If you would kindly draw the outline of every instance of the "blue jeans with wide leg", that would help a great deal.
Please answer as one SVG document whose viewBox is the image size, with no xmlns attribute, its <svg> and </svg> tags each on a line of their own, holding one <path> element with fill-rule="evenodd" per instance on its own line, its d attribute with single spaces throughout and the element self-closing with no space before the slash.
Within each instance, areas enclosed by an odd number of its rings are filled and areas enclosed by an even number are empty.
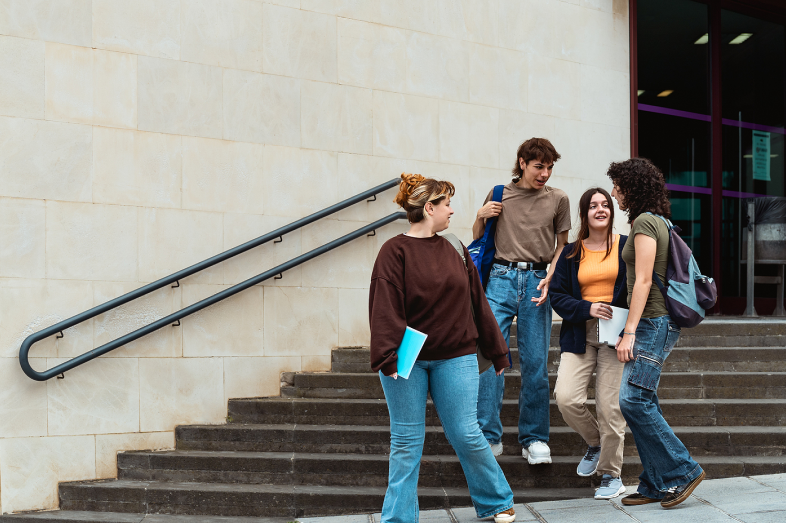
<svg viewBox="0 0 786 523">
<path fill-rule="evenodd" d="M 679 338 L 680 328 L 667 315 L 654 318 L 642 318 L 637 326 L 634 344 L 634 360 L 625 363 L 619 395 L 620 408 L 634 437 L 643 468 L 638 489 L 639 493 L 652 499 L 662 499 L 669 488 L 686 484 L 699 476 L 702 472 L 700 465 L 692 459 L 684 444 L 678 439 L 664 418 L 658 400 L 657 393 L 662 367 Z"/>
<path fill-rule="evenodd" d="M 552 321 L 552 311 L 549 298 L 538 308 L 530 298 L 541 296 L 536 286 L 546 277 L 546 270 L 522 270 L 493 264 L 486 290 L 486 296 L 507 344 L 509 345 L 511 321 L 517 316 L 517 342 L 521 372 L 521 387 L 519 398 L 518 441 L 524 447 L 535 441 L 549 442 L 549 386 L 547 366 L 548 352 Z M 500 415 L 504 390 L 504 374 L 497 377 L 492 367 L 481 375 L 478 399 L 478 423 L 486 439 L 493 444 L 501 442 L 502 426 Z"/>
<path fill-rule="evenodd" d="M 417 361 L 408 379 L 395 379 L 379 374 L 390 414 L 391 438 L 388 485 L 382 510 L 381 523 L 411 523 L 419 521 L 419 508 L 417 496 L 418 477 L 425 436 L 427 394 L 430 393 L 447 438 L 456 452 L 468 484 L 472 501 L 479 518 L 488 517 L 513 507 L 513 493 L 487 442 L 480 431 L 477 422 L 478 365 L 476 354 L 444 360 Z"/>
</svg>

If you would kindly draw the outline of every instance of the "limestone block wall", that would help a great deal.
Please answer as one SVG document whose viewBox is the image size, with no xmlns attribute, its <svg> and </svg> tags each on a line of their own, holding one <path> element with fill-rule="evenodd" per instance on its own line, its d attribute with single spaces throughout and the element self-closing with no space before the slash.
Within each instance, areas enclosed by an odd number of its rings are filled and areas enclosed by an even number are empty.
<svg viewBox="0 0 786 523">
<path fill-rule="evenodd" d="M 368 344 L 367 289 L 375 254 L 384 240 L 406 229 L 402 223 L 392 225 L 197 314 L 47 383 L 35 383 L 22 374 L 17 359 L 20 342 L 29 334 L 407 171 L 454 181 L 457 188 L 453 229 L 467 242 L 475 211 L 493 184 L 508 182 L 518 143 L 534 135 L 550 137 L 563 156 L 550 183 L 567 191 L 574 203 L 586 186 L 609 183 L 603 174 L 609 162 L 629 156 L 628 13 L 623 0 L 0 0 L 0 512 L 57 507 L 57 482 L 114 476 L 117 450 L 172 447 L 177 423 L 223 423 L 227 398 L 278 395 L 280 371 L 328 370 L 333 346 Z M 32 351 L 34 368 L 46 369 L 394 211 L 390 192 L 260 248 L 66 331 L 64 338 L 41 341 Z"/>
</svg>

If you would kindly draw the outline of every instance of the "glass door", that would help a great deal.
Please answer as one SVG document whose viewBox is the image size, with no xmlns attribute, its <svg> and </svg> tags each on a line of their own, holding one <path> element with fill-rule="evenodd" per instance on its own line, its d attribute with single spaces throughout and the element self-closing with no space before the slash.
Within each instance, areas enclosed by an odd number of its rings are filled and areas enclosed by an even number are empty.
<svg viewBox="0 0 786 523">
<path fill-rule="evenodd" d="M 711 140 L 709 49 L 706 39 L 709 29 L 708 5 L 688 0 L 638 0 L 638 41 L 637 52 L 638 74 L 638 155 L 650 159 L 664 174 L 671 193 L 672 221 L 682 229 L 681 236 L 692 249 L 700 267 L 710 267 L 711 259 Z"/>
<path fill-rule="evenodd" d="M 723 295 L 726 300 L 724 312 L 743 313 L 746 293 L 746 266 L 740 262 L 742 240 L 741 233 L 746 218 L 745 199 L 751 197 L 774 196 L 786 196 L 784 161 L 784 141 L 786 121 L 786 31 L 784 26 L 723 9 L 721 16 L 722 45 L 721 50 L 722 67 L 723 143 L 723 239 L 721 254 L 721 277 L 724 282 Z M 768 299 L 756 304 L 761 314 L 769 314 L 774 307 L 775 285 L 757 285 L 755 296 Z M 776 275 L 776 267 L 761 265 L 756 270 L 759 275 Z"/>
</svg>

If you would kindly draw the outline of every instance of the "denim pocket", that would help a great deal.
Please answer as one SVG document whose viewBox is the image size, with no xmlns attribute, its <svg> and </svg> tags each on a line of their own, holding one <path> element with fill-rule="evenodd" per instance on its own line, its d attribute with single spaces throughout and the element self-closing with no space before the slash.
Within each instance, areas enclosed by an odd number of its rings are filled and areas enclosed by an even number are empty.
<svg viewBox="0 0 786 523">
<path fill-rule="evenodd" d="M 544 280 L 547 275 L 547 271 L 545 270 L 533 270 L 533 275 L 537 278 L 542 280 L 543 278 Z"/>
<path fill-rule="evenodd" d="M 503 276 L 507 274 L 510 269 L 508 267 L 500 265 L 494 264 L 491 269 L 490 276 Z"/>
<path fill-rule="evenodd" d="M 632 385 L 652 391 L 656 391 L 658 387 L 663 361 L 655 355 L 649 352 L 639 351 L 634 363 L 628 379 L 628 382 Z"/>
<path fill-rule="evenodd" d="M 681 333 L 681 328 L 675 323 L 669 320 L 668 324 L 668 328 L 664 350 L 664 352 L 668 353 L 673 349 L 677 342 Z"/>
</svg>

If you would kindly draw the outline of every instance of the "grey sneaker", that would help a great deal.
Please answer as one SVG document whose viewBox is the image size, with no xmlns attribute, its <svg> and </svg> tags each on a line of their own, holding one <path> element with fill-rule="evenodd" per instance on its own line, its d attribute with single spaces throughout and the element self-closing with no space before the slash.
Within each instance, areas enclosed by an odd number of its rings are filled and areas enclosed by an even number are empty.
<svg viewBox="0 0 786 523">
<path fill-rule="evenodd" d="M 579 476 L 586 477 L 594 475 L 596 473 L 598 466 L 601 448 L 600 446 L 589 446 L 584 457 L 580 462 L 577 468 L 577 473 Z"/>
<path fill-rule="evenodd" d="M 503 446 L 501 442 L 500 443 L 493 444 L 495 443 L 489 443 L 492 454 L 496 457 L 500 456 L 503 452 Z"/>
<path fill-rule="evenodd" d="M 595 494 L 595 499 L 610 499 L 616 497 L 625 492 L 625 487 L 620 478 L 615 478 L 608 474 L 604 474 L 601 481 L 601 485 L 597 490 Z"/>
</svg>

